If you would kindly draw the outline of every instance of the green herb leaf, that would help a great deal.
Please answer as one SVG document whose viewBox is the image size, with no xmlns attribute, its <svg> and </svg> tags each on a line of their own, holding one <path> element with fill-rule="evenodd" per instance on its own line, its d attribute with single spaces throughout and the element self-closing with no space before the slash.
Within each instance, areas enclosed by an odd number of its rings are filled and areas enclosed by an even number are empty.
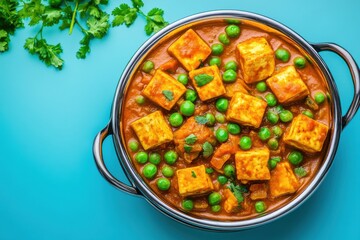
<svg viewBox="0 0 360 240">
<path fill-rule="evenodd" d="M 136 19 L 137 17 L 137 13 L 138 9 L 134 7 L 135 8 L 131 8 L 129 5 L 125 4 L 121 4 L 119 7 L 115 8 L 112 12 L 112 14 L 114 17 L 112 24 L 113 27 L 121 25 L 125 23 L 126 26 L 128 27 L 132 25 Z"/>
<path fill-rule="evenodd" d="M 199 74 L 194 77 L 196 84 L 199 87 L 201 87 L 211 82 L 214 78 L 213 76 L 206 74 Z"/>
<path fill-rule="evenodd" d="M 54 45 L 48 44 L 46 40 L 45 39 L 27 38 L 24 47 L 26 49 L 32 54 L 38 55 L 39 59 L 49 66 L 51 65 L 58 69 L 61 69 L 64 61 L 59 57 L 60 53 L 62 53 L 62 49 L 60 44 Z"/>
<path fill-rule="evenodd" d="M 44 12 L 43 15 L 43 20 L 44 26 L 51 26 L 56 24 L 59 23 L 60 20 L 62 16 L 62 11 L 59 9 L 55 9 L 48 6 L 49 7 L 46 7 Z"/>
<path fill-rule="evenodd" d="M 306 176 L 307 175 L 307 171 L 302 167 L 301 166 L 296 168 L 295 167 L 294 171 L 297 176 L 301 178 Z"/>
<path fill-rule="evenodd" d="M 191 134 L 185 138 L 186 145 L 187 144 L 191 145 L 194 144 L 197 140 L 197 138 L 195 134 Z"/>
<path fill-rule="evenodd" d="M 163 17 L 164 12 L 162 9 L 156 8 L 152 8 L 148 13 L 146 17 L 147 24 L 145 26 L 145 31 L 147 35 L 150 35 L 157 32 L 169 24 L 165 21 Z"/>
<path fill-rule="evenodd" d="M 192 149 L 192 146 L 185 144 L 184 147 L 185 152 L 190 153 Z"/>
<path fill-rule="evenodd" d="M 86 33 L 90 34 L 96 38 L 103 38 L 106 34 L 110 26 L 108 21 L 109 17 L 109 15 L 107 14 L 103 14 L 103 16 L 99 19 L 94 18 L 96 17 L 90 17 L 86 22 L 89 29 Z"/>
<path fill-rule="evenodd" d="M 174 98 L 174 93 L 170 90 L 163 90 L 162 93 L 164 95 L 167 100 L 172 101 Z"/>
<path fill-rule="evenodd" d="M 203 125 L 207 123 L 208 123 L 208 119 L 204 116 L 195 116 L 195 121 L 200 124 L 204 124 Z"/>
<path fill-rule="evenodd" d="M 236 198 L 238 202 L 238 206 L 240 206 L 241 202 L 245 201 L 244 200 L 244 198 L 242 194 L 244 190 L 240 187 L 242 186 L 236 185 L 232 182 L 231 184 L 230 182 L 229 188 L 232 192 Z"/>
<path fill-rule="evenodd" d="M 144 4 L 142 0 L 132 0 L 133 7 L 139 9 L 144 6 Z"/>
<path fill-rule="evenodd" d="M 203 151 L 203 156 L 206 158 L 212 155 L 214 150 L 212 145 L 208 142 L 206 142 L 202 145 Z"/>
<path fill-rule="evenodd" d="M 210 167 L 206 168 L 206 173 L 209 174 L 213 173 L 214 171 L 214 169 Z"/>
<path fill-rule="evenodd" d="M 10 40 L 8 36 L 8 33 L 4 30 L 1 29 L 0 32 L 0 52 L 3 52 L 7 50 L 8 48 L 8 44 Z"/>
<path fill-rule="evenodd" d="M 191 171 L 191 174 L 193 178 L 196 178 L 197 177 L 194 171 Z"/>
</svg>

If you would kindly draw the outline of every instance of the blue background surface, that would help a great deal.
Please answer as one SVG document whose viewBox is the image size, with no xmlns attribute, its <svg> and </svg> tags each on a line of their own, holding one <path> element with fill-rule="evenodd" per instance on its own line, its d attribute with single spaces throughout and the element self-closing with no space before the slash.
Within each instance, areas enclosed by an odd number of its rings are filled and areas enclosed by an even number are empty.
<svg viewBox="0 0 360 240">
<path fill-rule="evenodd" d="M 65 61 L 64 69 L 60 71 L 45 67 L 42 63 L 23 49 L 24 40 L 38 31 L 27 27 L 16 32 L 10 44 L 11 50 L 0 55 L 0 239 L 173 239 L 267 239 L 360 239 L 359 217 L 360 213 L 360 149 L 360 118 L 359 113 L 343 132 L 335 160 L 326 178 L 316 192 L 298 209 L 276 221 L 254 229 L 232 233 L 217 233 L 201 231 L 184 226 L 161 214 L 140 197 L 134 197 L 116 190 L 101 177 L 95 166 L 92 154 L 92 145 L 95 135 L 108 121 L 113 97 L 120 75 L 133 54 L 147 38 L 143 30 L 145 19 L 139 18 L 131 28 L 119 27 L 114 29 L 101 41 L 93 40 L 91 53 L 86 60 L 77 60 L 75 55 L 81 35 L 77 28 L 71 37 L 65 32 L 46 30 L 44 34 L 53 43 L 61 41 L 64 51 L 62 56 Z M 165 9 L 165 17 L 170 23 L 192 14 L 208 10 L 227 9 L 245 10 L 265 15 L 279 21 L 293 29 L 310 42 L 332 41 L 341 45 L 350 51 L 360 64 L 359 0 L 305 0 L 292 2 L 276 0 L 263 0 L 241 1 L 235 0 L 201 1 L 185 0 L 179 1 L 145 0 L 145 12 L 156 6 Z M 345 63 L 334 53 L 322 53 L 338 85 L 344 113 L 352 100 L 353 89 L 350 75 Z M 120 168 L 111 138 L 104 142 L 104 156 L 111 171 L 120 179 L 127 182 Z M 109 11 L 123 1 L 112 1 L 107 8 Z"/>
</svg>

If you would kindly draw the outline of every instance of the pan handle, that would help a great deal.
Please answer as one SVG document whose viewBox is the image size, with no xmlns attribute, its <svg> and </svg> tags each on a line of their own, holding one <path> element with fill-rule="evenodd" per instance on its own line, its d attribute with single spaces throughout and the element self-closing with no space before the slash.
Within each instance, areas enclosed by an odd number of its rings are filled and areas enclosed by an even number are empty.
<svg viewBox="0 0 360 240">
<path fill-rule="evenodd" d="M 348 110 L 344 116 L 342 118 L 342 128 L 346 127 L 347 125 L 352 119 L 355 115 L 359 108 L 360 104 L 360 70 L 357 64 L 354 59 L 348 51 L 342 47 L 336 44 L 332 43 L 315 43 L 317 44 L 312 44 L 312 45 L 317 52 L 326 51 L 330 51 L 335 53 L 341 57 L 346 63 L 349 69 L 351 74 L 354 87 L 354 94 L 353 99 Z"/>
<path fill-rule="evenodd" d="M 118 189 L 133 195 L 137 195 L 138 196 L 142 194 L 135 187 L 127 185 L 115 178 L 108 170 L 103 159 L 102 150 L 102 146 L 104 139 L 110 135 L 112 135 L 111 123 L 110 123 L 96 135 L 93 146 L 93 153 L 96 165 L 98 169 L 104 178 L 111 184 Z"/>
</svg>

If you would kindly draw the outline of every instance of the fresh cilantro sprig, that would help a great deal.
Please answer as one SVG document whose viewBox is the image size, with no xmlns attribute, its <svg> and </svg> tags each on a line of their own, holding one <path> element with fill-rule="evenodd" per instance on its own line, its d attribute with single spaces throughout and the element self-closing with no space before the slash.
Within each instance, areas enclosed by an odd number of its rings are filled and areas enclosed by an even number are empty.
<svg viewBox="0 0 360 240">
<path fill-rule="evenodd" d="M 8 50 L 10 41 L 10 35 L 14 34 L 17 28 L 19 28 L 23 27 L 23 22 L 16 9 L 18 5 L 18 1 L 16 0 L 0 0 L 0 52 L 3 52 Z"/>
<path fill-rule="evenodd" d="M 48 43 L 43 36 L 43 31 L 44 27 L 50 27 L 54 25 L 59 23 L 62 13 L 60 9 L 55 9 L 50 6 L 44 6 L 40 0 L 30 0 L 32 1 L 23 2 L 22 8 L 19 12 L 20 16 L 25 19 L 26 18 L 30 19 L 29 25 L 32 26 L 40 24 L 40 28 L 36 35 L 32 37 L 27 38 L 24 47 L 30 54 L 34 55 L 38 55 L 39 59 L 44 62 L 47 66 L 51 65 L 58 69 L 62 69 L 64 61 L 61 59 L 60 55 L 63 51 L 60 43 L 53 45 Z"/>
<path fill-rule="evenodd" d="M 91 51 L 90 44 L 93 39 L 101 39 L 108 33 L 112 22 L 113 27 L 124 24 L 129 27 L 134 22 L 138 15 L 144 16 L 147 22 L 145 29 L 146 34 L 149 35 L 159 30 L 168 24 L 163 17 L 164 11 L 158 8 L 154 8 L 145 14 L 140 10 L 144 5 L 143 0 L 131 0 L 132 7 L 126 4 L 122 4 L 112 11 L 113 20 L 110 19 L 111 15 L 106 12 L 103 7 L 108 4 L 108 0 L 51 0 L 47 1 L 43 0 L 0 0 L 0 52 L 8 51 L 11 34 L 12 36 L 18 28 L 23 27 L 23 20 L 28 19 L 28 25 L 38 30 L 35 36 L 27 38 L 24 47 L 30 54 L 37 55 L 46 65 L 54 67 L 58 69 L 62 69 L 64 62 L 60 55 L 63 51 L 60 43 L 52 44 L 48 43 L 43 33 L 44 28 L 58 26 L 60 30 L 68 30 L 70 36 L 76 26 L 82 32 L 83 36 L 80 42 L 80 47 L 76 53 L 76 57 L 83 60 Z"/>
<path fill-rule="evenodd" d="M 146 19 L 146 24 L 144 28 L 147 35 L 150 35 L 157 32 L 161 29 L 168 25 L 163 16 L 165 12 L 159 8 L 154 8 L 150 10 L 146 15 L 141 9 L 144 5 L 143 0 L 132 0 L 132 8 L 127 4 L 120 4 L 120 6 L 116 8 L 111 12 L 114 17 L 112 24 L 113 27 L 118 26 L 125 24 L 128 27 L 132 25 L 140 14 L 142 16 Z"/>
</svg>

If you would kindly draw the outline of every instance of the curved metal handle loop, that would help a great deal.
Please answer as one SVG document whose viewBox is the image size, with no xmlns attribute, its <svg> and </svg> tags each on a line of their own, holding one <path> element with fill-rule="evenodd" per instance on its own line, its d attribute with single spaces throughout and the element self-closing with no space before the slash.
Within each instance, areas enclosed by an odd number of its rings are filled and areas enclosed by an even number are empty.
<svg viewBox="0 0 360 240">
<path fill-rule="evenodd" d="M 346 63 L 350 71 L 352 77 L 354 88 L 354 94 L 353 99 L 348 110 L 344 116 L 342 118 L 342 128 L 346 127 L 347 125 L 355 115 L 359 108 L 360 104 L 360 70 L 357 64 L 354 59 L 348 51 L 340 46 L 336 44 L 332 43 L 315 43 L 317 44 L 312 44 L 316 51 L 320 52 L 321 51 L 331 51 L 339 55 Z"/>
<path fill-rule="evenodd" d="M 110 122 L 106 127 L 99 132 L 95 138 L 93 146 L 93 153 L 95 161 L 96 164 L 98 169 L 102 175 L 107 181 L 118 189 L 133 195 L 141 195 L 141 194 L 135 187 L 126 185 L 114 177 L 108 170 L 103 159 L 102 152 L 102 144 L 105 138 L 112 134 L 112 132 Z"/>
</svg>

